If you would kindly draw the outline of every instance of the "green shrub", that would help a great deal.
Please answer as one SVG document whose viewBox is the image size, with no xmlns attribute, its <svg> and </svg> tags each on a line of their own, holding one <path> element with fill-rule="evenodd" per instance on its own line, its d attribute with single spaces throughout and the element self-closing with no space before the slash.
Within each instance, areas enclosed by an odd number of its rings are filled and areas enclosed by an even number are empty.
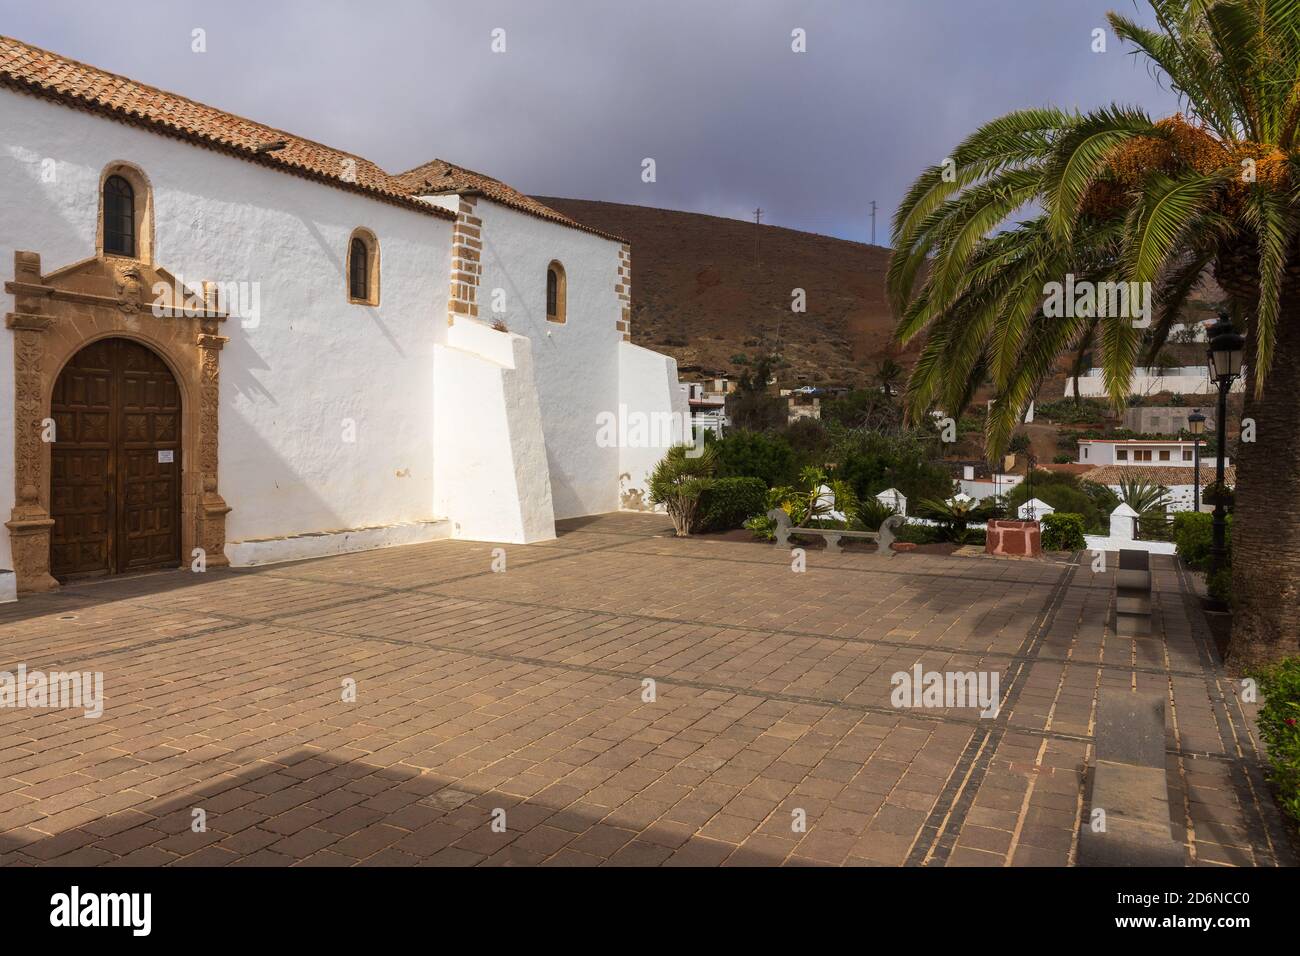
<svg viewBox="0 0 1300 956">
<path fill-rule="evenodd" d="M 1060 453 L 1053 456 L 1053 463 L 1058 464 L 1067 464 L 1073 462 L 1073 457 L 1069 454 Z"/>
<path fill-rule="evenodd" d="M 1048 503 L 1056 512 L 1082 515 L 1087 533 L 1104 533 L 1109 526 L 1109 515 L 1114 506 L 1106 510 L 1092 490 L 1087 488 L 1090 482 L 1082 482 L 1073 474 L 1035 470 L 1032 476 L 1032 489 L 1028 480 L 1017 485 L 1006 495 L 1006 505 L 1009 514 L 1015 515 L 1020 507 L 1032 496 Z M 1114 495 L 1103 488 L 1103 492 L 1119 503 Z"/>
<path fill-rule="evenodd" d="M 708 442 L 716 451 L 718 463 L 717 477 L 751 477 L 761 479 L 767 488 L 792 483 L 797 473 L 796 456 L 788 441 L 780 435 L 759 431 L 733 430 L 724 437 Z"/>
<path fill-rule="evenodd" d="M 1213 537 L 1212 525 L 1213 517 L 1210 513 L 1181 512 L 1175 515 L 1172 527 L 1172 539 L 1176 545 L 1178 553 L 1189 567 L 1202 571 L 1208 570 L 1210 561 Z M 1230 567 L 1231 561 L 1231 540 L 1232 516 L 1228 515 L 1226 520 L 1225 543 L 1228 549 L 1227 561 Z"/>
<path fill-rule="evenodd" d="M 797 465 L 801 467 L 809 465 L 821 467 L 826 464 L 831 442 L 831 438 L 820 421 L 809 418 L 801 418 L 790 424 L 782 436 L 793 451 Z"/>
<path fill-rule="evenodd" d="M 1230 607 L 1232 603 L 1232 583 L 1231 579 L 1232 571 L 1231 567 L 1226 566 L 1216 571 L 1207 575 L 1206 583 L 1207 587 L 1207 593 L 1210 598 Z"/>
<path fill-rule="evenodd" d="M 837 466 L 835 470 L 838 476 L 852 485 L 859 499 L 866 500 L 891 487 L 896 488 L 910 499 L 932 498 L 942 500 L 952 495 L 954 482 L 947 468 L 935 462 L 933 445 L 922 437 L 914 434 L 897 436 L 865 431 L 856 430 L 839 433 L 832 453 Z"/>
<path fill-rule="evenodd" d="M 1279 805 L 1295 820 L 1300 822 L 1300 657 L 1292 657 L 1254 673 L 1263 699 L 1258 718 L 1261 734 L 1267 746 L 1270 767 L 1269 778 L 1276 788 Z"/>
<path fill-rule="evenodd" d="M 1098 518 L 1097 524 L 1089 527 L 1091 533 L 1107 534 L 1109 529 L 1109 516 L 1120 503 L 1120 497 L 1107 486 L 1096 482 L 1086 481 L 1079 481 L 1079 487 L 1089 498 L 1094 504 L 1097 510 Z"/>
<path fill-rule="evenodd" d="M 1041 542 L 1044 549 L 1058 551 L 1079 551 L 1086 547 L 1084 535 L 1085 529 L 1084 518 L 1080 514 L 1056 512 L 1044 516 L 1041 520 Z"/>
<path fill-rule="evenodd" d="M 1173 541 L 1172 528 L 1166 512 L 1159 510 L 1154 510 L 1143 513 L 1139 516 L 1137 524 L 1139 538 L 1143 540 L 1164 541 Z"/>
<path fill-rule="evenodd" d="M 938 542 L 940 535 L 940 529 L 932 526 L 910 522 L 906 522 L 894 532 L 896 540 L 906 543 L 920 544 L 928 544 Z"/>
<path fill-rule="evenodd" d="M 1068 398 L 1052 401 L 1035 403 L 1035 418 L 1049 421 L 1060 424 L 1072 424 L 1103 423 L 1109 410 L 1107 404 L 1101 400 L 1089 398 L 1078 399 Z"/>
<path fill-rule="evenodd" d="M 767 487 L 761 479 L 752 477 L 728 477 L 716 479 L 702 494 L 698 511 L 697 530 L 704 533 L 729 530 L 741 527 L 746 519 L 766 512 Z"/>
</svg>

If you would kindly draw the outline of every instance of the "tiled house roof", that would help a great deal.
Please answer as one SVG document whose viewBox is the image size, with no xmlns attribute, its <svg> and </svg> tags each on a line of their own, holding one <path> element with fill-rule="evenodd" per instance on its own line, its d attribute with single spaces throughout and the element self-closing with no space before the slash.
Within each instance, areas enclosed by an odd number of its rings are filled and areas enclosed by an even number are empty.
<svg viewBox="0 0 1300 956">
<path fill-rule="evenodd" d="M 439 159 L 434 160 L 394 177 L 411 196 L 457 193 L 480 194 L 491 200 L 534 216 L 620 242 L 627 241 L 620 237 L 580 223 L 491 177 Z"/>
<path fill-rule="evenodd" d="M 455 218 L 448 211 L 412 197 L 405 184 L 370 161 L 188 99 L 58 55 L 8 37 L 0 36 L 0 85 L 240 157 L 256 163 L 443 218 Z"/>
<path fill-rule="evenodd" d="M 1107 485 L 1119 485 L 1123 479 L 1143 479 L 1166 486 L 1194 484 L 1194 468 L 1190 466 L 1156 466 L 1106 465 L 1096 467 L 1080 476 L 1081 480 Z M 1213 457 L 1201 459 L 1200 482 L 1202 486 L 1212 484 L 1216 477 Z M 1235 487 L 1235 467 L 1229 464 L 1225 469 L 1225 483 Z"/>
</svg>

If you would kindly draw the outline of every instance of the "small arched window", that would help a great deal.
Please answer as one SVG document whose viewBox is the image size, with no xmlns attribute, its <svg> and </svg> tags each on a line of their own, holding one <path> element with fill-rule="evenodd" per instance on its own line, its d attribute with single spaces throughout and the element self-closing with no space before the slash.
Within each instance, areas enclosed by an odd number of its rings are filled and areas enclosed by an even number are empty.
<svg viewBox="0 0 1300 956">
<path fill-rule="evenodd" d="M 546 316 L 548 321 L 563 324 L 566 320 L 566 280 L 564 268 L 558 261 L 553 261 L 548 265 L 547 275 L 546 298 Z"/>
<path fill-rule="evenodd" d="M 347 262 L 348 297 L 350 302 L 371 305 L 379 305 L 379 256 L 377 240 L 369 230 L 359 229 L 354 231 L 349 242 Z"/>
<path fill-rule="evenodd" d="M 137 238 L 134 189 L 128 181 L 119 175 L 111 175 L 105 180 L 103 190 L 103 253 L 134 258 L 137 253 Z"/>
</svg>

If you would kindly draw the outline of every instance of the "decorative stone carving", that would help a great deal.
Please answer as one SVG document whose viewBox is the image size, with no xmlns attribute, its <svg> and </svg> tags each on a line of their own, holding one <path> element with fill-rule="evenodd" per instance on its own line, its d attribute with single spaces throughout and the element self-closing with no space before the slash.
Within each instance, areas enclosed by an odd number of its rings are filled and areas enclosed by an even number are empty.
<svg viewBox="0 0 1300 956">
<path fill-rule="evenodd" d="M 50 447 L 42 437 L 55 381 L 66 362 L 84 346 L 98 339 L 117 336 L 139 341 L 159 354 L 170 365 L 182 395 L 182 433 L 181 520 L 182 558 L 187 561 L 195 548 L 203 548 L 207 567 L 225 566 L 225 516 L 230 510 L 218 492 L 218 458 L 219 358 L 226 339 L 218 334 L 226 315 L 213 307 L 186 310 L 186 297 L 193 296 L 208 305 L 204 293 L 181 289 L 173 276 L 165 270 L 136 260 L 100 255 L 42 276 L 39 253 L 15 252 L 15 276 L 4 288 L 17 299 L 15 311 L 6 315 L 6 326 L 14 332 L 15 378 L 15 506 L 8 523 L 19 593 L 46 590 L 58 585 L 50 574 Z M 155 300 L 151 295 L 158 289 L 167 290 Z"/>
</svg>

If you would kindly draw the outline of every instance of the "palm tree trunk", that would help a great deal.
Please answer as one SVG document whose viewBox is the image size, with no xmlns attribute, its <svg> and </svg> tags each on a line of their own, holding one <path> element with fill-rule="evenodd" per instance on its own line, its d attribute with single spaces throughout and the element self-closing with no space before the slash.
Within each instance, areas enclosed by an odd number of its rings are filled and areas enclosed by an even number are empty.
<svg viewBox="0 0 1300 956">
<path fill-rule="evenodd" d="M 1253 398 L 1253 378 L 1249 381 L 1242 426 L 1253 419 L 1255 442 L 1238 441 L 1236 451 L 1237 480 L 1231 540 L 1232 560 L 1233 628 L 1227 656 L 1234 669 L 1243 669 L 1300 653 L 1300 289 L 1292 280 L 1283 291 L 1277 343 L 1263 398 Z"/>
</svg>

